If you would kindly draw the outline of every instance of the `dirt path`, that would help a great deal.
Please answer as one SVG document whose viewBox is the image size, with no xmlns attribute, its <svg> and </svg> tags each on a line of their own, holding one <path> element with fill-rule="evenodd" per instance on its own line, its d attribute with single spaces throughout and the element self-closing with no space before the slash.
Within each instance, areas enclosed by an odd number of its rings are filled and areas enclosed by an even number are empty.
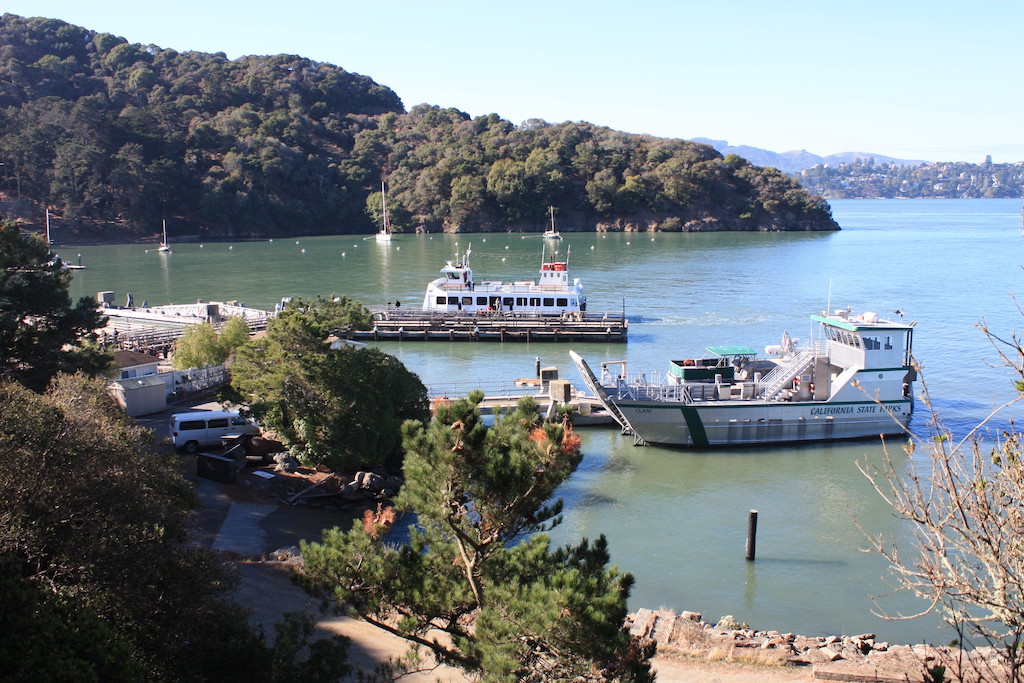
<svg viewBox="0 0 1024 683">
<path fill-rule="evenodd" d="M 318 628 L 326 635 L 342 634 L 351 639 L 350 664 L 368 671 L 385 658 L 399 656 L 407 650 L 407 643 L 365 622 L 350 618 L 319 615 L 317 602 L 291 581 L 289 565 L 281 562 L 253 562 L 239 561 L 237 565 L 242 583 L 232 598 L 252 610 L 252 622 L 263 627 L 268 634 L 273 634 L 273 624 L 281 619 L 284 612 L 306 609 L 319 617 Z M 810 667 L 775 668 L 674 658 L 670 656 L 658 656 L 653 661 L 660 683 L 788 683 L 814 680 Z M 426 683 L 439 680 L 445 683 L 464 683 L 470 680 L 455 668 L 443 667 L 432 671 L 404 677 L 403 681 Z"/>
</svg>

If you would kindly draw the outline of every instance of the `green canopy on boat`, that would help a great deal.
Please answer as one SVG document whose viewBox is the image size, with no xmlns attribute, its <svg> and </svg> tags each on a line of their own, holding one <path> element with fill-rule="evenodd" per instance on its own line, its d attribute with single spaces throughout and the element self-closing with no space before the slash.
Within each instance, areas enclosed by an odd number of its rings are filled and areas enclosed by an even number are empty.
<svg viewBox="0 0 1024 683">
<path fill-rule="evenodd" d="M 757 352 L 755 349 L 746 346 L 730 345 L 725 345 L 721 346 L 713 346 L 707 347 L 708 351 L 718 356 L 737 356 L 752 355 L 756 356 Z"/>
</svg>

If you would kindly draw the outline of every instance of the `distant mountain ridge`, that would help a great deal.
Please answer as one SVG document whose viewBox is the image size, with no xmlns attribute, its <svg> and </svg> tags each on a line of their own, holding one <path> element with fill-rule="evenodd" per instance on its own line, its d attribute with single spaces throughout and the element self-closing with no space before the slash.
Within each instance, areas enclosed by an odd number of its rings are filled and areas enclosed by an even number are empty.
<svg viewBox="0 0 1024 683">
<path fill-rule="evenodd" d="M 837 165 L 841 163 L 853 163 L 859 159 L 864 160 L 873 159 L 876 164 L 895 164 L 901 166 L 916 166 L 930 162 L 923 160 L 908 160 L 892 158 L 884 155 L 861 152 L 846 152 L 825 156 L 821 156 L 802 150 L 789 151 L 781 153 L 745 145 L 731 146 L 728 141 L 697 137 L 690 140 L 711 146 L 723 155 L 735 154 L 758 166 L 773 167 L 788 173 L 795 173 L 812 167 L 819 164 Z"/>
</svg>

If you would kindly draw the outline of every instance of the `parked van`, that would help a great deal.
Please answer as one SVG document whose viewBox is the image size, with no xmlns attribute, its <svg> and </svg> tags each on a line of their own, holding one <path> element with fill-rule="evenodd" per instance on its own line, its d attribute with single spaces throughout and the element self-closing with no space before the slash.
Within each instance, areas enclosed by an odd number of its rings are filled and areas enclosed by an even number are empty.
<svg viewBox="0 0 1024 683">
<path fill-rule="evenodd" d="M 199 411 L 195 412 L 172 414 L 169 425 L 170 436 L 176 448 L 184 449 L 187 453 L 196 453 L 201 447 L 221 446 L 221 437 L 240 434 L 259 434 L 259 428 L 255 423 L 243 417 L 236 411 Z"/>
</svg>

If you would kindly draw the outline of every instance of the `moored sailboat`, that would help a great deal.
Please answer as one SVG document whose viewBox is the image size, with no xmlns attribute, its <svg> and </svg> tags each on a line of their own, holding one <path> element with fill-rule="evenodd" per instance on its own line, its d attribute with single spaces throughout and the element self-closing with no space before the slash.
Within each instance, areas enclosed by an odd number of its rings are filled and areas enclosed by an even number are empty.
<svg viewBox="0 0 1024 683">
<path fill-rule="evenodd" d="M 545 239 L 561 240 L 562 237 L 555 227 L 554 215 L 553 211 L 555 207 L 549 207 L 550 217 L 550 227 L 542 234 Z"/>
<path fill-rule="evenodd" d="M 382 206 L 383 216 L 381 230 L 376 234 L 375 238 L 378 243 L 390 243 L 392 239 L 392 232 L 387 210 L 386 193 L 386 188 L 384 183 L 382 181 Z"/>
<path fill-rule="evenodd" d="M 162 241 L 160 245 L 157 250 L 160 253 L 172 253 L 167 236 L 166 220 L 164 218 L 163 223 L 163 234 Z"/>
</svg>

